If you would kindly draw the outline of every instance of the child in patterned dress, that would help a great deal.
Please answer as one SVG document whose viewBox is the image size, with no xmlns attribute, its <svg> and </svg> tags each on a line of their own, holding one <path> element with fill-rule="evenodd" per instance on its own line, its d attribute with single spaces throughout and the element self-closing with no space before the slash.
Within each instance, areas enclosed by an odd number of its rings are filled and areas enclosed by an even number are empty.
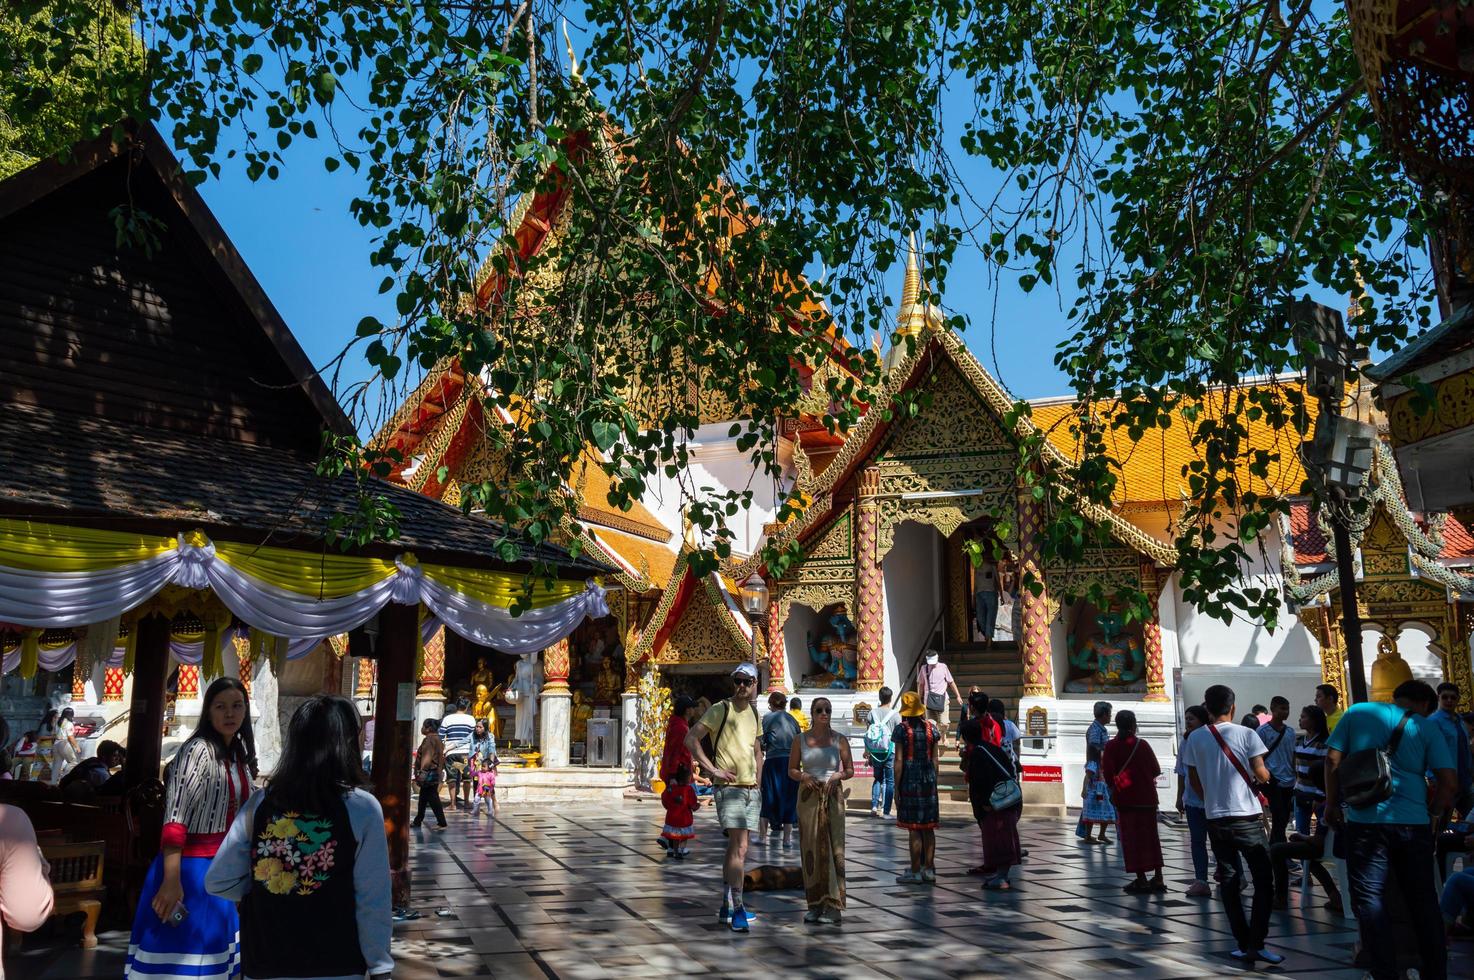
<svg viewBox="0 0 1474 980">
<path fill-rule="evenodd" d="M 661 799 L 666 811 L 666 819 L 659 841 L 669 857 L 684 859 L 690 852 L 685 843 L 694 837 L 694 811 L 700 804 L 694 791 L 690 784 L 691 774 L 689 767 L 683 764 L 677 768 L 668 787 L 663 791 Z"/>
<path fill-rule="evenodd" d="M 495 794 L 496 772 L 499 760 L 494 756 L 488 759 L 473 755 L 470 761 L 474 792 L 471 815 L 475 817 L 484 804 L 493 820 L 497 814 L 497 804 Z"/>
</svg>

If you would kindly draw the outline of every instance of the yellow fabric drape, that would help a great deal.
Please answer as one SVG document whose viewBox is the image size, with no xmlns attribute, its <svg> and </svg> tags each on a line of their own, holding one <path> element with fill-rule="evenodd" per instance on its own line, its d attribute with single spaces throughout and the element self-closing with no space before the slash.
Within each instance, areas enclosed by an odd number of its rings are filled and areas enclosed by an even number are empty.
<svg viewBox="0 0 1474 980">
<path fill-rule="evenodd" d="M 525 578 L 522 574 L 486 570 L 461 568 L 427 563 L 421 566 L 425 575 L 440 584 L 467 595 L 485 604 L 508 609 L 523 595 Z M 587 588 L 583 581 L 555 580 L 550 586 L 544 581 L 536 581 L 531 608 L 541 608 L 551 606 L 582 593 Z"/>
<path fill-rule="evenodd" d="M 257 547 L 215 541 L 216 557 L 242 572 L 281 589 L 302 595 L 339 598 L 361 592 L 392 576 L 398 570 L 392 561 L 351 556 L 318 554 L 271 547 Z"/>
<path fill-rule="evenodd" d="M 33 571 L 56 572 L 96 572 L 156 557 L 177 548 L 176 539 L 42 523 L 13 519 L 0 519 L 0 565 Z"/>
<path fill-rule="evenodd" d="M 29 629 L 24 632 L 21 647 L 21 657 L 19 667 L 19 671 L 22 677 L 28 679 L 33 678 L 37 672 L 39 663 L 39 641 L 43 631 L 39 629 Z"/>
</svg>

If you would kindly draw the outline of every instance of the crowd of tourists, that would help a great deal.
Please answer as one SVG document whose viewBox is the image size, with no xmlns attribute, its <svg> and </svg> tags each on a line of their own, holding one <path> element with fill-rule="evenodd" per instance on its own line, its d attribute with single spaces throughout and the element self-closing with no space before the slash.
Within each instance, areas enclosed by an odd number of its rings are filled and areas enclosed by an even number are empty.
<svg viewBox="0 0 1474 980">
<path fill-rule="evenodd" d="M 1343 862 L 1360 936 L 1357 961 L 1376 980 L 1399 977 L 1411 951 L 1423 980 L 1447 977 L 1446 932 L 1470 934 L 1462 918 L 1474 905 L 1474 869 L 1446 874 L 1444 857 L 1474 850 L 1470 808 L 1474 803 L 1474 716 L 1458 714 L 1459 688 L 1447 682 L 1436 689 L 1415 679 L 1396 688 L 1392 703 L 1363 703 L 1342 709 L 1336 688 L 1321 684 L 1291 727 L 1289 699 L 1277 696 L 1237 720 L 1236 694 L 1226 685 L 1210 686 L 1201 705 L 1188 706 L 1178 761 L 1177 810 L 1187 818 L 1194 872 L 1187 895 L 1210 897 L 1209 851 L 1217 865 L 1212 875 L 1237 947 L 1229 955 L 1246 966 L 1281 963 L 1283 955 L 1267 947 L 1272 910 L 1288 906 L 1293 861 L 1326 892 L 1325 908 L 1345 915 L 1345 902 L 1333 874 L 1320 862 L 1327 856 Z M 1116 735 L 1111 738 L 1112 705 L 1100 701 L 1086 738 L 1087 760 L 1077 835 L 1088 844 L 1110 843 L 1107 827 L 1117 828 L 1125 870 L 1135 876 L 1126 892 L 1165 891 L 1155 781 L 1161 770 L 1150 745 L 1138 737 L 1134 712 L 1115 713 Z M 1245 910 L 1246 884 L 1253 888 Z"/>
<path fill-rule="evenodd" d="M 1398 948 L 1415 950 L 1424 980 L 1446 977 L 1445 932 L 1467 933 L 1462 916 L 1474 906 L 1474 866 L 1445 876 L 1443 858 L 1474 847 L 1474 716 L 1458 715 L 1458 687 L 1410 681 L 1396 688 L 1393 702 L 1340 706 L 1336 688 L 1321 684 L 1290 725 L 1291 702 L 1280 695 L 1240 717 L 1234 691 L 1220 684 L 1207 689 L 1202 704 L 1188 706 L 1177 764 L 1177 809 L 1186 819 L 1194 872 L 1187 895 L 1219 898 L 1237 945 L 1230 956 L 1246 966 L 1284 961 L 1266 942 L 1272 911 L 1287 907 L 1295 870 L 1321 885 L 1327 908 L 1344 915 L 1348 904 L 1324 858 L 1344 860 L 1350 903 L 1362 934 L 1357 957 L 1375 980 L 1399 976 Z M 855 775 L 849 740 L 832 726 L 833 707 L 827 697 L 811 701 L 812 726 L 805 727 L 781 694 L 770 694 L 766 716 L 757 711 L 757 671 L 744 663 L 732 675 L 735 695 L 704 710 L 688 699 L 678 699 L 660 770 L 667 782 L 665 838 L 678 829 L 680 855 L 686 853 L 698 800 L 689 784 L 695 771 L 710 775 L 717 821 L 726 838 L 720 920 L 736 932 L 748 931 L 755 916 L 743 903 L 743 875 L 753 835 L 771 849 L 798 845 L 809 923 L 839 923 L 845 904 L 843 782 Z M 961 696 L 949 674 L 929 677 L 894 702 L 894 692 L 883 687 L 865 729 L 863 753 L 872 770 L 871 813 L 908 831 L 909 866 L 896 877 L 900 884 L 924 886 L 936 880 L 935 833 L 939 823 L 938 764 L 947 733 L 936 713 L 948 710 L 946 695 Z M 1162 766 L 1132 712 L 1099 702 L 1085 738 L 1086 761 L 1077 834 L 1084 846 L 1119 843 L 1128 894 L 1165 893 L 1157 785 Z M 1003 891 L 1024 855 L 1017 829 L 1022 807 L 1016 726 L 1003 716 L 1003 704 L 974 689 L 967 697 L 957 740 L 973 813 L 981 832 L 983 888 Z"/>
</svg>

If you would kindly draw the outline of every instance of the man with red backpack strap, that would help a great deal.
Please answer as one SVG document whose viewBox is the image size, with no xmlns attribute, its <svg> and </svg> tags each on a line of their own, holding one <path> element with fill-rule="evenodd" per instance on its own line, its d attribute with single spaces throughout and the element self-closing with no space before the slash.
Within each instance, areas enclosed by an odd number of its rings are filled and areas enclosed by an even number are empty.
<svg viewBox="0 0 1474 980">
<path fill-rule="evenodd" d="M 1219 893 L 1238 946 L 1229 955 L 1241 965 L 1252 967 L 1257 960 L 1273 965 L 1282 962 L 1284 957 L 1265 948 L 1273 901 L 1273 869 L 1263 819 L 1265 800 L 1262 789 L 1272 779 L 1263 761 L 1267 748 L 1255 730 L 1234 723 L 1237 696 L 1226 685 L 1213 685 L 1205 691 L 1204 704 L 1211 721 L 1192 732 L 1181 750 L 1191 785 L 1204 802 L 1211 846 L 1223 875 Z M 1246 919 L 1241 898 L 1244 884 L 1243 863 L 1248 865 L 1254 892 L 1250 916 Z"/>
</svg>

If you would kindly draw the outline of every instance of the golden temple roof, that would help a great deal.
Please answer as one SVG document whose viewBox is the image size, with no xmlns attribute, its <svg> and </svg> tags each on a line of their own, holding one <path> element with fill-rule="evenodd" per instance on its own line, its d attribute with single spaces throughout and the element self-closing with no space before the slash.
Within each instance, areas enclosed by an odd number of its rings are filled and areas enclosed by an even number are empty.
<svg viewBox="0 0 1474 980">
<path fill-rule="evenodd" d="M 1243 464 L 1240 489 L 1260 495 L 1298 496 L 1305 476 L 1297 450 L 1302 438 L 1293 427 L 1274 428 L 1261 414 L 1250 410 L 1249 392 L 1272 393 L 1276 403 L 1290 412 L 1291 398 L 1298 398 L 1304 387 L 1298 379 L 1252 383 L 1243 387 L 1213 391 L 1203 399 L 1181 404 L 1171 412 L 1171 425 L 1147 429 L 1138 441 L 1133 439 L 1128 428 L 1107 427 L 1103 437 L 1109 453 L 1117 465 L 1118 482 L 1112 496 L 1117 504 L 1174 503 L 1192 495 L 1187 475 L 1196 464 L 1206 463 L 1203 447 L 1193 444 L 1193 434 L 1203 418 L 1220 418 L 1235 411 L 1248 432 L 1246 445 L 1236 456 Z M 1078 427 L 1080 405 L 1070 398 L 1031 401 L 1032 420 L 1056 450 L 1072 463 L 1081 457 Z M 1250 453 L 1265 453 L 1266 476 L 1251 474 L 1247 463 Z M 1305 399 L 1308 422 L 1312 428 L 1318 411 L 1314 399 Z M 1110 408 L 1099 405 L 1096 413 L 1103 416 Z M 1187 414 L 1198 414 L 1198 422 L 1187 421 Z"/>
</svg>

